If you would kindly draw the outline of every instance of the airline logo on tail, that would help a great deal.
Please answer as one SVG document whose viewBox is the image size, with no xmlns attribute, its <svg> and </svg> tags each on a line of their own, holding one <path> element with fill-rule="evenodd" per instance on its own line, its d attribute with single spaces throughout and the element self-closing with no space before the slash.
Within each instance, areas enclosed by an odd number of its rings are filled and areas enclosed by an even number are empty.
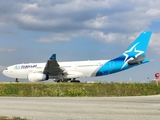
<svg viewBox="0 0 160 120">
<path fill-rule="evenodd" d="M 124 57 L 125 55 L 124 63 L 121 69 L 125 68 L 123 67 L 129 62 L 127 61 L 133 60 L 133 59 L 138 57 L 140 55 L 144 53 L 144 51 L 138 50 L 137 51 L 136 47 L 139 43 L 140 42 L 137 43 L 132 47 L 128 50 L 123 53 Z"/>
<path fill-rule="evenodd" d="M 136 39 L 128 48 L 120 57 L 117 58 L 119 59 L 123 59 L 124 61 L 124 63 L 122 65 L 121 70 L 124 69 L 126 69 L 128 64 L 132 65 L 138 63 L 143 62 L 141 61 L 145 60 L 145 55 L 148 45 L 152 32 L 150 31 L 144 31 L 146 32 L 142 32 Z"/>
</svg>

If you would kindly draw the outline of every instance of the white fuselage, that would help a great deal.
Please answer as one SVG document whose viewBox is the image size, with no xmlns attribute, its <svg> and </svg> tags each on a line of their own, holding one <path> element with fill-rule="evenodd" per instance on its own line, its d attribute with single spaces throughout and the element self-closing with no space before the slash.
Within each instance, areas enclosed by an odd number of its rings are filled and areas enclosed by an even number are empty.
<svg viewBox="0 0 160 120">
<path fill-rule="evenodd" d="M 78 73 L 82 73 L 83 74 L 79 77 L 94 77 L 96 73 L 96 71 L 108 61 L 110 60 L 97 60 L 91 61 L 87 60 L 89 61 L 81 61 L 65 62 L 58 62 L 58 63 L 63 70 L 68 72 L 68 70 L 71 74 L 66 74 L 68 75 L 63 77 L 66 78 L 70 78 L 70 75 L 73 73 L 78 74 Z M 27 64 L 18 64 L 7 67 L 7 69 L 3 71 L 3 74 L 9 77 L 14 78 L 28 78 L 28 75 L 31 73 L 43 73 L 43 71 L 46 65 L 46 63 L 29 63 Z M 60 76 L 49 76 L 49 77 L 54 79 L 55 78 Z M 73 76 L 72 78 L 77 78 L 76 74 L 75 77 Z"/>
</svg>

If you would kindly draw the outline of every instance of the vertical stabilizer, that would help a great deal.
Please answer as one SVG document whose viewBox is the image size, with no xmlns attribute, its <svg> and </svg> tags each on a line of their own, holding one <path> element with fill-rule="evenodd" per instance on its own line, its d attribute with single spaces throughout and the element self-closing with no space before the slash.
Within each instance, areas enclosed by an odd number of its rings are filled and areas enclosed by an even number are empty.
<svg viewBox="0 0 160 120">
<path fill-rule="evenodd" d="M 129 64 L 134 64 L 138 63 L 143 62 L 144 59 L 144 62 L 149 62 L 149 60 L 145 58 L 146 51 L 149 43 L 152 32 L 150 31 L 145 31 L 141 33 L 136 39 L 128 48 L 122 55 L 115 59 L 114 58 L 115 62 L 117 60 L 123 60 L 124 62 L 124 63 L 121 69 L 122 69 L 127 65 L 125 64 L 131 63 Z"/>
</svg>

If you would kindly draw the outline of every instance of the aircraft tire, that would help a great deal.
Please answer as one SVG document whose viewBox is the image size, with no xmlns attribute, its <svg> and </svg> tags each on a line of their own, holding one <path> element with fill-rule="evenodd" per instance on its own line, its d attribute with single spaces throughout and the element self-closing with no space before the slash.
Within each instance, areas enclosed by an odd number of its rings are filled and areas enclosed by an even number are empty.
<svg viewBox="0 0 160 120">
<path fill-rule="evenodd" d="M 73 81 L 69 81 L 72 82 L 81 82 L 78 80 L 71 80 Z"/>
<path fill-rule="evenodd" d="M 15 82 L 19 82 L 17 77 L 15 80 Z"/>
</svg>

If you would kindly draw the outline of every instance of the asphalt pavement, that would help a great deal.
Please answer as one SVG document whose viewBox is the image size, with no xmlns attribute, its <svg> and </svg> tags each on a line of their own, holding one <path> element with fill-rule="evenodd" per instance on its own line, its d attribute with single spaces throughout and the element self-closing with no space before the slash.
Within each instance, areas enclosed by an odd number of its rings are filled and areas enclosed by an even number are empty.
<svg viewBox="0 0 160 120">
<path fill-rule="evenodd" d="M 155 96 L 151 96 L 123 97 L 0 97 L 0 116 L 16 117 L 29 118 L 27 119 L 38 120 L 160 120 L 160 95 L 156 95 Z"/>
</svg>

